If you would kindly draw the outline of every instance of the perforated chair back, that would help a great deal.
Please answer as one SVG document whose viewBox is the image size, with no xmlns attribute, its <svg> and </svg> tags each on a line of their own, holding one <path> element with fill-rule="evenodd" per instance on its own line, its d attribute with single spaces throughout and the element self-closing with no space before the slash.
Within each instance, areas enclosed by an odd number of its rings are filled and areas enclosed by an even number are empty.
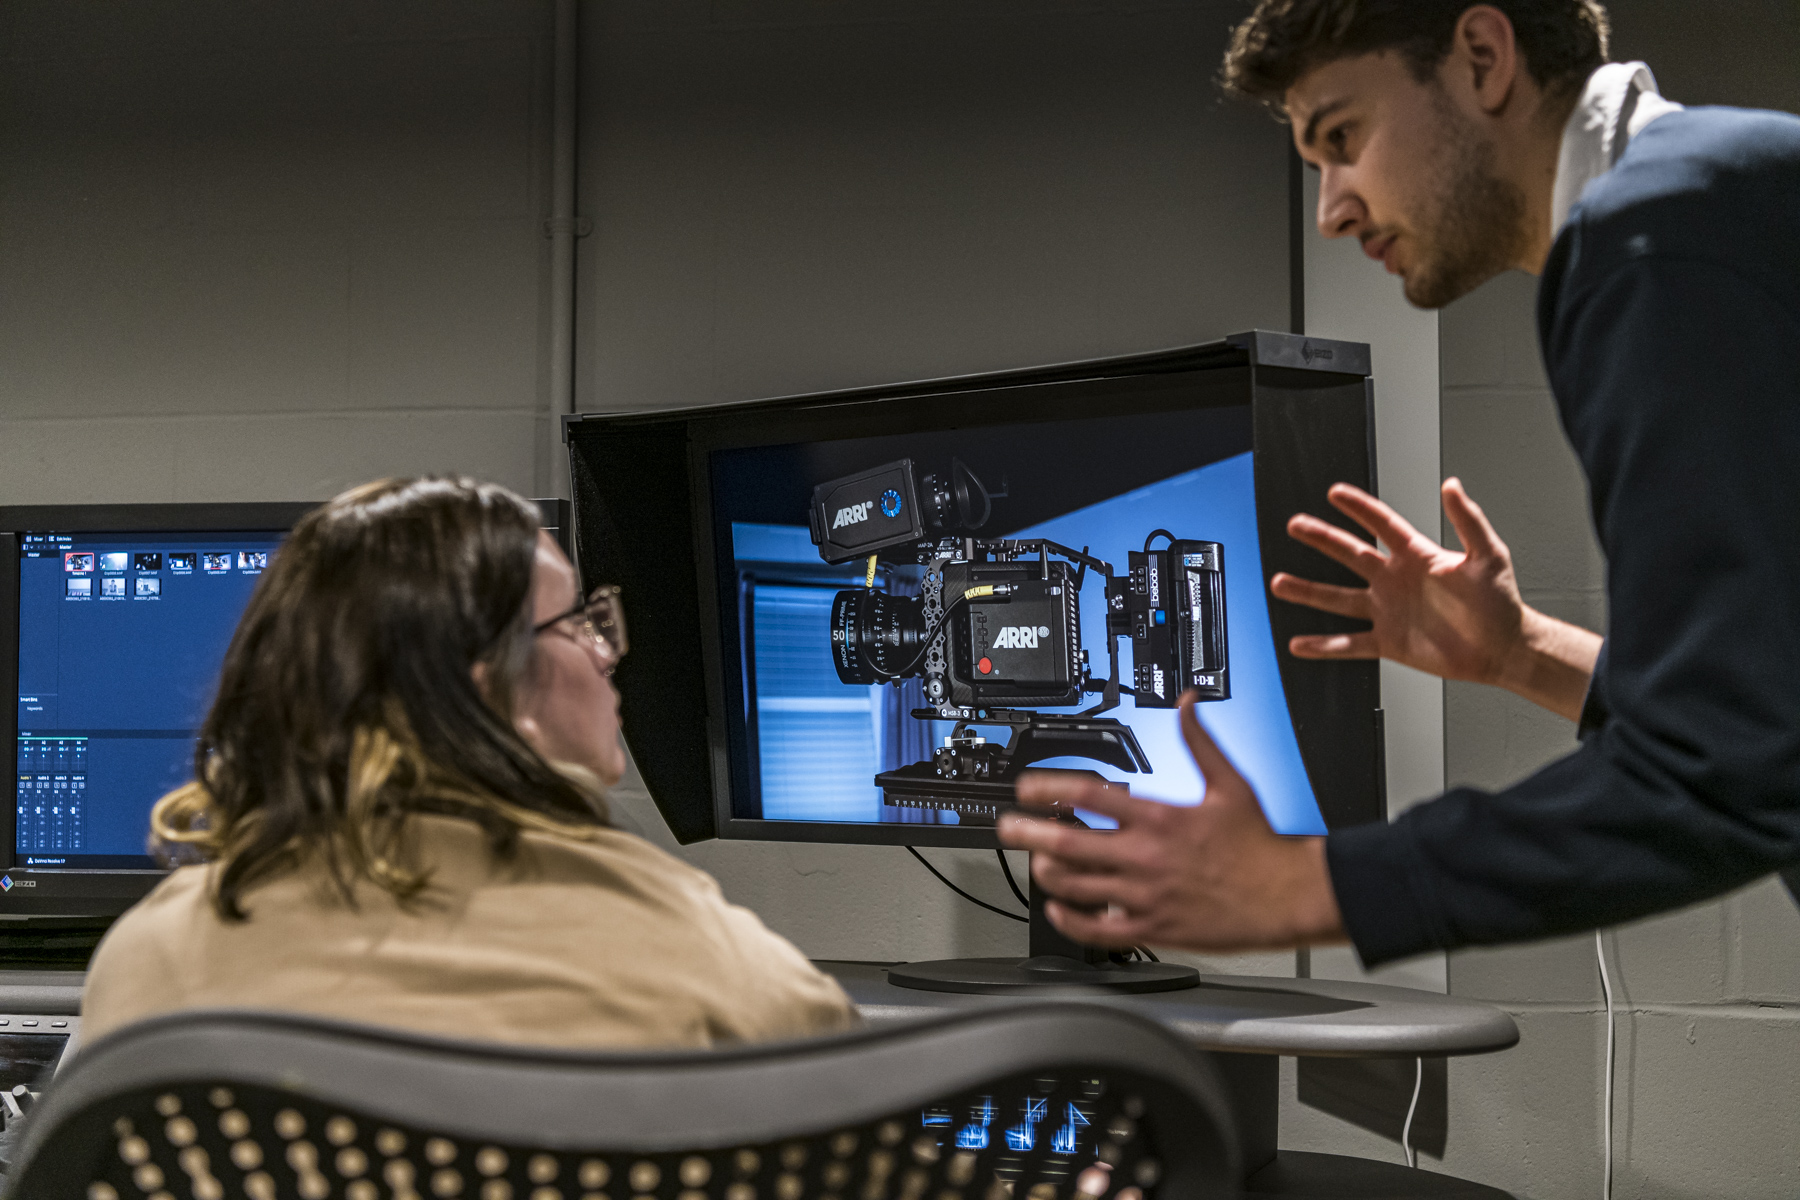
<svg viewBox="0 0 1800 1200">
<path fill-rule="evenodd" d="M 839 1037 L 711 1052 L 585 1053 L 477 1044 L 283 1014 L 201 1011 L 148 1020 L 90 1046 L 65 1068 L 34 1111 L 3 1195 L 9 1200 L 719 1200 L 1139 1200 L 1237 1195 L 1236 1139 L 1225 1094 L 1209 1062 L 1156 1024 L 1114 1009 L 1087 1005 L 1037 1005 L 981 1011 L 927 1025 L 860 1031 Z"/>
</svg>

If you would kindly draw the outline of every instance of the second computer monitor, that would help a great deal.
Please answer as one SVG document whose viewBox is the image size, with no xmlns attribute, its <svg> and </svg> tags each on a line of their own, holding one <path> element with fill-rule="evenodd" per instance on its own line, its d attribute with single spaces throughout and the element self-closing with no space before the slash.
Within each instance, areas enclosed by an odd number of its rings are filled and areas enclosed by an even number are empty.
<svg viewBox="0 0 1800 1200">
<path fill-rule="evenodd" d="M 196 736 L 215 695 L 220 667 L 243 610 L 291 529 L 311 503 L 0 507 L 0 677 L 17 683 L 12 738 L 16 782 L 15 803 L 0 812 L 0 916 L 21 922 L 99 921 L 114 917 L 157 883 L 165 869 L 147 850 L 150 810 L 156 799 L 194 777 Z M 568 505 L 563 500 L 538 500 L 542 527 L 568 549 Z"/>
</svg>

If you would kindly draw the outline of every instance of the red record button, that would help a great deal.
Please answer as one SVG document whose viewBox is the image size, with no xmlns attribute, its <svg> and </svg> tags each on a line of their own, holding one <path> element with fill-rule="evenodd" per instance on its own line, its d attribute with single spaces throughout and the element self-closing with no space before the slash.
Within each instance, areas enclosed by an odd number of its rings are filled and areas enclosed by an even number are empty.
<svg viewBox="0 0 1800 1200">
<path fill-rule="evenodd" d="M 977 669 L 983 674 L 991 673 L 992 669 L 992 664 L 990 658 L 982 657 L 977 664 Z"/>
</svg>

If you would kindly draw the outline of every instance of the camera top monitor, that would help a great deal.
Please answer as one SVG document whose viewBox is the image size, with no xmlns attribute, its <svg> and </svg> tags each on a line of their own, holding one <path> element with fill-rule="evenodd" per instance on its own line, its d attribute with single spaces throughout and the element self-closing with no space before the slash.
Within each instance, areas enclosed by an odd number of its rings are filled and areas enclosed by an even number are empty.
<svg viewBox="0 0 1800 1200">
<path fill-rule="evenodd" d="M 1300 565 L 1282 527 L 1294 510 L 1320 511 L 1330 482 L 1371 483 L 1366 375 L 1354 365 L 1359 347 L 1259 334 L 1167 355 L 710 411 L 576 420 L 569 430 L 578 486 L 577 528 L 587 582 L 621 582 L 639 649 L 619 670 L 628 739 L 653 795 L 683 840 L 705 835 L 989 846 L 1023 770 L 1090 771 L 1162 800 L 1197 803 L 1204 786 L 1179 734 L 1177 701 L 1194 694 L 1203 722 L 1255 787 L 1276 830 L 1298 834 L 1381 815 L 1377 698 L 1372 664 L 1299 663 L 1284 650 L 1300 616 L 1266 594 L 1270 574 Z M 690 754 L 706 775 L 674 761 L 682 748 L 669 720 L 684 693 L 711 718 Z M 651 646 L 702 645 L 697 674 Z M 1338 371 L 1312 370 L 1302 346 L 1336 352 Z M 682 538 L 697 549 L 698 571 L 684 571 Z"/>
</svg>

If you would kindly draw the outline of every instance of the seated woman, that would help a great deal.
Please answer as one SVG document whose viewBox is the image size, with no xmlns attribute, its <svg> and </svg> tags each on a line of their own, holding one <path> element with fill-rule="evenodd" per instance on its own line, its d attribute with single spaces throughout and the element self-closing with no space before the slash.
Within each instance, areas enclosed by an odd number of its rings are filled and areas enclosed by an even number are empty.
<svg viewBox="0 0 1800 1200">
<path fill-rule="evenodd" d="M 345 493 L 301 520 L 263 578 L 226 653 L 217 699 L 198 739 L 195 780 L 156 804 L 152 836 L 205 861 L 176 870 L 112 928 L 93 959 L 84 1004 L 84 1037 L 91 1040 L 138 1018 L 196 1006 L 280 1009 L 482 1039 L 585 1047 L 696 1046 L 842 1030 L 856 1021 L 844 992 L 747 910 L 727 904 L 713 878 L 607 823 L 600 790 L 625 770 L 611 670 L 627 646 L 613 589 L 581 598 L 570 562 L 539 528 L 535 508 L 506 489 L 457 478 L 378 482 Z"/>
</svg>

